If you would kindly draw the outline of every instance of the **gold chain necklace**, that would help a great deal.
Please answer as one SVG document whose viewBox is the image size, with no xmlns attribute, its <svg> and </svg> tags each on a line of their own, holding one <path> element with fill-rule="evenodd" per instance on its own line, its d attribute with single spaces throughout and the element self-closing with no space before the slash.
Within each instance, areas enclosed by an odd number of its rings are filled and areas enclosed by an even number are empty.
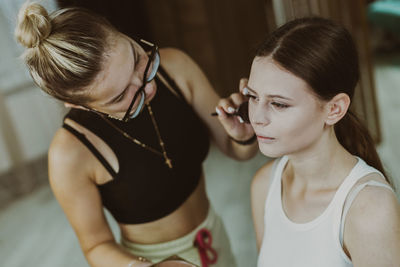
<svg viewBox="0 0 400 267">
<path fill-rule="evenodd" d="M 124 131 L 119 128 L 111 122 L 102 116 L 99 116 L 104 120 L 110 125 L 124 136 L 136 144 L 147 150 L 148 150 L 165 158 L 165 164 L 171 169 L 173 168 L 172 161 L 168 156 L 165 147 L 165 145 L 161 137 L 158 126 L 157 124 L 152 110 L 150 104 L 146 104 L 149 113 L 151 117 L 152 123 L 154 127 L 158 137 L 160 146 L 161 146 L 162 152 L 159 151 L 143 143 L 137 139 L 131 136 Z"/>
</svg>

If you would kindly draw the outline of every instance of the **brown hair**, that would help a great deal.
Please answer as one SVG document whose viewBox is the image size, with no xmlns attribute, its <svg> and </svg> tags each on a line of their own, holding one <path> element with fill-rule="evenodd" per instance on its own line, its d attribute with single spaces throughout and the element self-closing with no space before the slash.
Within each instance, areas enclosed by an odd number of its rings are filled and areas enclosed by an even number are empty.
<svg viewBox="0 0 400 267">
<path fill-rule="evenodd" d="M 36 3 L 27 2 L 19 10 L 17 26 L 15 30 L 15 38 L 27 49 L 22 56 L 34 81 L 42 90 L 60 100 L 75 104 L 84 104 L 90 102 L 90 95 L 85 88 L 93 82 L 102 68 L 104 57 L 109 47 L 108 40 L 111 32 L 116 31 L 107 20 L 83 8 L 67 8 L 56 11 L 49 15 L 44 7 Z"/>
<path fill-rule="evenodd" d="M 261 45 L 256 52 L 256 56 L 261 57 L 269 56 L 278 64 L 298 77 L 307 82 L 319 98 L 326 101 L 331 99 L 339 93 L 346 93 L 352 99 L 359 77 L 359 67 L 357 51 L 350 33 L 342 26 L 327 19 L 316 17 L 296 19 L 285 24 L 273 32 Z M 335 133 L 339 142 L 352 154 L 360 157 L 385 175 L 388 182 L 393 185 L 386 175 L 373 141 L 367 129 L 354 113 L 348 109 L 347 113 L 334 127 Z"/>
</svg>

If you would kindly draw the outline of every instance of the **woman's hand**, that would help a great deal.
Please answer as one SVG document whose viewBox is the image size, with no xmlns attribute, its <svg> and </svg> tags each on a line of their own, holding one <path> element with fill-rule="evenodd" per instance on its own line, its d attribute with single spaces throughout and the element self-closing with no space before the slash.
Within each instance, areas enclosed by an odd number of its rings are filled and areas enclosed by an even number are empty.
<svg viewBox="0 0 400 267">
<path fill-rule="evenodd" d="M 216 108 L 216 110 L 219 119 L 225 130 L 229 136 L 236 140 L 243 141 L 247 140 L 253 137 L 254 133 L 253 129 L 250 124 L 244 123 L 243 119 L 235 115 L 230 115 L 235 113 L 240 105 L 249 99 L 243 94 L 243 90 L 247 83 L 248 79 L 242 78 L 239 84 L 239 93 L 232 93 L 229 97 L 221 99 L 220 100 Z"/>
</svg>

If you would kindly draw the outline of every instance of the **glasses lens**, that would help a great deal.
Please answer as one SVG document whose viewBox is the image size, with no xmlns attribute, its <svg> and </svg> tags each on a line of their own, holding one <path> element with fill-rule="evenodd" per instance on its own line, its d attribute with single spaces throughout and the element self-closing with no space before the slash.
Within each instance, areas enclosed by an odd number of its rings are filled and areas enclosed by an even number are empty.
<svg viewBox="0 0 400 267">
<path fill-rule="evenodd" d="M 134 102 L 138 102 L 137 104 L 135 103 L 133 105 L 133 109 L 132 107 L 131 111 L 129 115 L 129 118 L 132 119 L 138 116 L 138 115 L 142 109 L 145 99 L 145 94 L 144 89 L 137 93 L 139 93 L 139 96 L 135 98 L 138 98 L 134 100 Z"/>
<path fill-rule="evenodd" d="M 148 70 L 146 78 L 146 81 L 149 82 L 154 79 L 155 76 L 158 70 L 158 69 L 160 62 L 160 57 L 158 51 L 156 51 L 154 55 L 151 63 L 150 64 L 149 70 Z"/>
</svg>

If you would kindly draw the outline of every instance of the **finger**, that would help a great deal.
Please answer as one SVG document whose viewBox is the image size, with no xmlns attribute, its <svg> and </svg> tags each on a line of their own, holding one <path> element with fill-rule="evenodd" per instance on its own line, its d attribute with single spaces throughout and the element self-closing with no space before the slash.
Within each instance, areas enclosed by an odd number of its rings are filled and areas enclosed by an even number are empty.
<svg viewBox="0 0 400 267">
<path fill-rule="evenodd" d="M 248 97 L 248 96 L 250 93 L 247 87 L 244 87 L 242 91 L 242 95 Z"/>
<path fill-rule="evenodd" d="M 239 91 L 242 92 L 243 92 L 243 90 L 246 86 L 248 82 L 248 79 L 246 78 L 241 78 L 239 84 Z"/>
<path fill-rule="evenodd" d="M 217 114 L 219 119 L 222 120 L 220 119 L 224 119 L 228 118 L 228 115 L 227 114 L 222 107 L 218 107 L 218 105 L 215 109 L 215 110 Z"/>
<path fill-rule="evenodd" d="M 226 113 L 230 113 L 231 114 L 235 112 L 236 108 L 235 104 L 233 103 L 231 98 L 223 98 L 225 99 L 221 99 L 218 104 L 218 107 L 223 109 Z"/>
<path fill-rule="evenodd" d="M 240 106 L 240 104 L 241 104 L 247 100 L 245 96 L 239 93 L 235 93 L 230 96 L 231 100 L 231 101 L 235 106 L 236 108 Z"/>
</svg>

